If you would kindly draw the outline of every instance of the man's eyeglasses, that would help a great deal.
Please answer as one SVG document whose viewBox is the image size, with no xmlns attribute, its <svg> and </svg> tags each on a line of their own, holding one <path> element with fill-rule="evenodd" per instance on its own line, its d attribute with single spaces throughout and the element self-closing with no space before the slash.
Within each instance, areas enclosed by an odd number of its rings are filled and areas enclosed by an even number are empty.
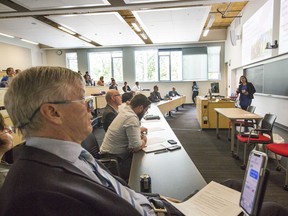
<svg viewBox="0 0 288 216">
<path fill-rule="evenodd" d="M 33 119 L 37 113 L 40 109 L 43 104 L 64 104 L 77 103 L 81 103 L 85 102 L 87 109 L 87 110 L 92 112 L 94 110 L 93 103 L 93 99 L 88 99 L 82 98 L 84 99 L 76 100 L 66 100 L 62 101 L 46 102 L 42 103 L 32 114 L 30 118 L 29 118 L 27 122 L 20 125 L 19 128 L 23 128 L 24 127 L 30 123 L 31 123 Z"/>
</svg>

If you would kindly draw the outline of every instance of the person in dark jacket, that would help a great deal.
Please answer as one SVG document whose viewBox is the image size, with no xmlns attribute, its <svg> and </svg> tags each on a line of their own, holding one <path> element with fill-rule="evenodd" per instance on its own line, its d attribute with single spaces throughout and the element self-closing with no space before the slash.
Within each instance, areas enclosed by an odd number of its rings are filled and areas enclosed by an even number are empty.
<svg viewBox="0 0 288 216">
<path fill-rule="evenodd" d="M 237 94 L 240 94 L 239 101 L 240 106 L 242 109 L 247 110 L 247 107 L 251 105 L 252 101 L 252 99 L 255 97 L 253 96 L 256 91 L 253 84 L 249 82 L 248 81 L 247 79 L 243 74 L 240 78 L 239 83 L 240 84 L 237 91 Z"/>
<path fill-rule="evenodd" d="M 91 119 L 92 115 L 91 99 L 85 99 L 85 84 L 80 74 L 66 68 L 58 67 L 33 67 L 22 72 L 13 79 L 5 95 L 4 102 L 7 111 L 15 127 L 20 130 L 26 141 L 24 145 L 20 146 L 18 157 L 11 167 L 0 191 L 0 216 L 22 216 L 26 215 L 33 216 L 44 216 L 83 215 L 87 216 L 108 215 L 130 216 L 151 215 L 156 215 L 147 197 L 130 189 L 124 181 L 112 175 L 101 163 L 94 159 L 91 154 L 81 147 L 81 143 L 92 131 Z M 29 100 L 27 107 L 20 104 L 26 104 Z M 171 206 L 171 211 L 176 209 Z M 178 210 L 178 215 L 182 215 Z"/>
</svg>

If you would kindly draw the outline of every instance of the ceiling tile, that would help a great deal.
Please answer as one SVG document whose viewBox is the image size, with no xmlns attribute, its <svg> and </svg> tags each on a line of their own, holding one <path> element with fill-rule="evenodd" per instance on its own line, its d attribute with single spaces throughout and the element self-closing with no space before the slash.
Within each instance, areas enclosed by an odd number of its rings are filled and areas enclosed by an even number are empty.
<svg viewBox="0 0 288 216">
<path fill-rule="evenodd" d="M 26 1 L 20 0 L 14 0 L 12 1 L 22 6 L 31 10 L 40 9 L 46 9 L 65 8 L 84 7 L 110 5 L 110 3 L 106 0 L 24 0 Z"/>
<path fill-rule="evenodd" d="M 164 43 L 187 42 L 193 42 L 198 41 L 201 35 L 203 28 L 211 7 L 209 6 L 204 6 L 202 7 L 192 7 L 186 8 L 166 9 L 152 10 L 138 11 L 133 11 L 134 15 L 145 31 L 153 42 L 154 43 Z"/>
<path fill-rule="evenodd" d="M 67 27 L 89 39 L 92 40 L 101 45 L 124 45 L 141 44 L 145 44 L 140 38 L 130 27 L 124 20 L 117 12 L 111 12 L 109 13 L 102 13 L 82 15 L 52 16 L 46 17 L 56 22 Z"/>
<path fill-rule="evenodd" d="M 1 33 L 3 33 L 25 39 L 35 42 L 43 44 L 48 46 L 60 48 L 69 48 L 73 47 L 75 48 L 94 47 L 94 46 L 63 32 L 52 27 L 37 20 L 33 18 L 27 18 L 20 18 L 0 19 Z"/>
<path fill-rule="evenodd" d="M 0 3 L 0 12 L 5 12 L 16 11 L 7 6 Z"/>
</svg>

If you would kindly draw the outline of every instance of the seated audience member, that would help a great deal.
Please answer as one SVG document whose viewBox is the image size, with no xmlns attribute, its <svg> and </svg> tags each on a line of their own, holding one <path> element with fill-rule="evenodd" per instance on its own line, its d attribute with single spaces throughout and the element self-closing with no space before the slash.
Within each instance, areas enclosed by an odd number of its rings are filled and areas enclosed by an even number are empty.
<svg viewBox="0 0 288 216">
<path fill-rule="evenodd" d="M 142 90 L 141 85 L 140 87 L 138 80 L 136 83 L 135 81 L 135 86 L 132 87 L 132 91 L 137 92 L 137 91 L 141 91 Z"/>
<path fill-rule="evenodd" d="M 83 215 L 87 216 L 104 215 L 132 216 L 145 215 L 156 215 L 150 203 L 146 197 L 130 189 L 124 181 L 111 175 L 103 165 L 96 160 L 79 145 L 92 131 L 91 120 L 91 109 L 85 101 L 85 83 L 79 74 L 68 69 L 59 67 L 35 67 L 26 70 L 16 76 L 7 90 L 5 97 L 5 106 L 13 123 L 22 133 L 26 142 L 21 148 L 19 158 L 11 167 L 0 191 L 0 216 L 51 215 L 55 216 L 72 215 Z M 174 207 L 163 201 L 169 213 L 175 212 L 182 216 Z M 140 112 L 144 107 L 135 108 Z M 21 106 L 29 101 L 29 106 Z"/>
<path fill-rule="evenodd" d="M 92 87 L 93 83 L 92 85 L 92 80 L 87 70 L 84 76 L 83 76 L 86 83 L 86 85 L 91 85 Z"/>
<path fill-rule="evenodd" d="M 117 115 L 118 113 L 118 106 L 121 105 L 122 101 L 121 95 L 120 95 L 118 91 L 114 89 L 109 89 L 111 90 L 108 90 L 105 97 L 107 104 L 103 111 L 102 120 L 103 127 L 106 132 L 108 128 L 111 123 Z"/>
<path fill-rule="evenodd" d="M 6 73 L 7 75 L 2 78 L 1 81 L 1 86 L 8 87 L 10 82 L 11 82 L 15 75 L 14 69 L 11 67 L 10 67 L 6 69 Z"/>
<path fill-rule="evenodd" d="M 10 129 L 6 128 L 3 117 L 0 112 L 0 161 L 1 159 L 0 168 L 0 189 L 2 185 L 9 170 L 10 166 L 9 164 L 2 160 L 3 157 L 6 152 L 13 148 L 13 138 L 11 134 L 12 132 Z"/>
<path fill-rule="evenodd" d="M 113 89 L 118 90 L 118 89 L 115 79 L 111 78 L 111 82 L 109 88 L 109 89 Z"/>
<path fill-rule="evenodd" d="M 130 92 L 131 90 L 131 89 L 128 85 L 126 81 L 125 80 L 124 85 L 122 88 L 123 91 L 126 92 Z"/>
<path fill-rule="evenodd" d="M 102 76 L 100 76 L 99 80 L 97 82 L 97 86 L 104 86 L 104 77 Z"/>
<path fill-rule="evenodd" d="M 125 106 L 130 105 L 130 103 L 134 95 L 133 92 L 124 92 L 126 93 L 122 94 L 122 103 L 119 107 L 119 111 L 125 107 Z"/>
<path fill-rule="evenodd" d="M 175 87 L 173 85 L 172 90 L 173 91 L 169 91 L 169 96 L 172 97 L 179 96 L 181 95 L 177 92 Z"/>
<path fill-rule="evenodd" d="M 149 100 L 152 102 L 159 102 L 160 100 L 164 100 L 163 99 L 160 94 L 159 91 L 159 89 L 157 85 L 156 85 L 153 87 L 154 91 L 150 93 Z"/>
<path fill-rule="evenodd" d="M 134 96 L 129 105 L 124 107 L 119 113 L 113 121 L 109 127 L 104 137 L 100 150 L 100 154 L 110 154 L 116 156 L 121 159 L 120 166 L 120 172 L 124 179 L 128 179 L 132 160 L 133 153 L 138 151 L 145 147 L 147 140 L 146 136 L 140 132 L 148 130 L 144 128 L 141 129 L 140 121 L 148 109 L 151 103 L 146 96 L 142 94 L 139 94 Z"/>
</svg>

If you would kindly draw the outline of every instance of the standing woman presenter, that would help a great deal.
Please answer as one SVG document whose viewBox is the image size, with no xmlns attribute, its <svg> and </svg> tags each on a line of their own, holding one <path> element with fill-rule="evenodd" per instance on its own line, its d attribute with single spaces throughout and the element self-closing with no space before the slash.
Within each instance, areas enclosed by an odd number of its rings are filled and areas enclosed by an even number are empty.
<svg viewBox="0 0 288 216">
<path fill-rule="evenodd" d="M 251 105 L 252 101 L 252 99 L 255 97 L 253 96 L 256 91 L 252 83 L 248 82 L 247 78 L 245 76 L 241 76 L 239 82 L 239 86 L 237 92 L 238 95 L 240 92 L 239 103 L 240 107 L 245 110 L 247 110 L 247 107 Z"/>
</svg>

